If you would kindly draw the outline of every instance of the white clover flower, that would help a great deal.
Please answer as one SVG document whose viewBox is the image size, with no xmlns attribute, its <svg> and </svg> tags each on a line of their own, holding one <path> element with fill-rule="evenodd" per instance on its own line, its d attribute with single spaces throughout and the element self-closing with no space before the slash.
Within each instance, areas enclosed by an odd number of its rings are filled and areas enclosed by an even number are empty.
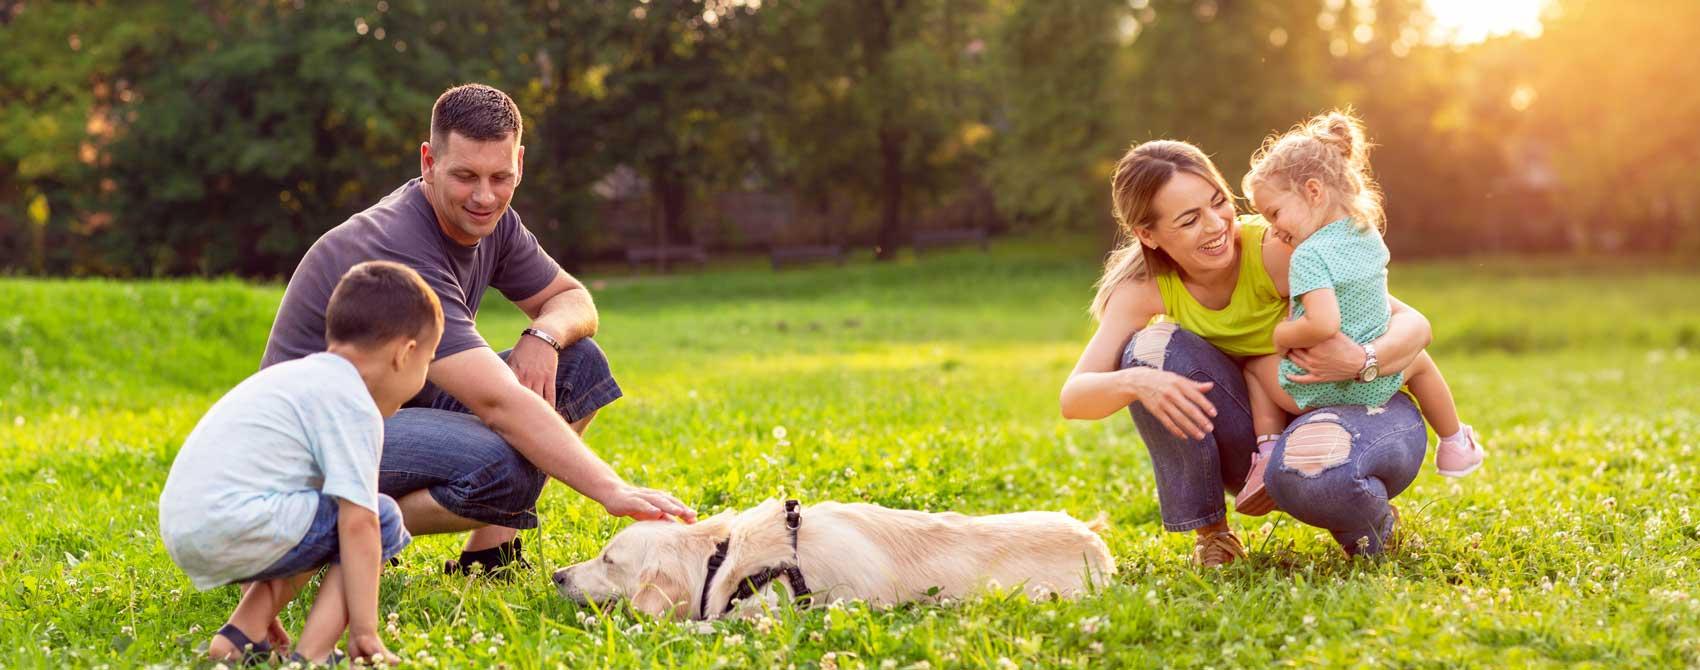
<svg viewBox="0 0 1700 670">
<path fill-rule="evenodd" d="M 785 440 L 788 434 L 786 427 L 782 425 L 776 425 L 772 430 L 772 436 L 777 440 Z"/>
<path fill-rule="evenodd" d="M 996 664 L 1000 670 L 1011 670 L 1019 667 L 1018 665 L 1006 657 L 999 657 Z"/>
<path fill-rule="evenodd" d="M 723 639 L 727 646 L 741 646 L 745 640 L 744 636 L 740 634 L 732 634 Z"/>
<path fill-rule="evenodd" d="M 1307 614 L 1302 618 L 1302 623 L 1306 626 L 1310 626 L 1315 624 L 1316 620 L 1314 615 Z"/>
<path fill-rule="evenodd" d="M 470 639 L 470 643 L 475 645 L 480 644 L 485 640 L 485 634 L 481 631 L 476 631 Z"/>
<path fill-rule="evenodd" d="M 1104 650 L 1104 646 L 1102 642 L 1094 641 L 1088 647 L 1090 652 L 1095 655 L 1101 655 Z"/>
</svg>

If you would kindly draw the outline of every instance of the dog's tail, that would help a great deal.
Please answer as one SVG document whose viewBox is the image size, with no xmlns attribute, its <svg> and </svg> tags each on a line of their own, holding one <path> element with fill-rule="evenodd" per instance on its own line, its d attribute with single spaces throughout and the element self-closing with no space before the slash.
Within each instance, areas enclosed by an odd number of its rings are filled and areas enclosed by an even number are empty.
<svg viewBox="0 0 1700 670">
<path fill-rule="evenodd" d="M 1095 533 L 1102 532 L 1109 529 L 1110 525 L 1107 514 L 1101 511 L 1091 521 L 1086 524 L 1088 529 Z"/>
</svg>

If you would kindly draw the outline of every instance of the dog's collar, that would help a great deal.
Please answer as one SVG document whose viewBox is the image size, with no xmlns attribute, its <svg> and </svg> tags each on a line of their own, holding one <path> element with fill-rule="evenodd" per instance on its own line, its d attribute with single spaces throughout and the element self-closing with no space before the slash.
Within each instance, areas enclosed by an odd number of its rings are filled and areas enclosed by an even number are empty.
<svg viewBox="0 0 1700 670">
<path fill-rule="evenodd" d="M 786 500 L 785 505 L 785 522 L 793 549 L 793 559 L 790 563 L 766 568 L 744 579 L 737 590 L 728 600 L 721 614 L 731 610 L 732 602 L 747 598 L 779 577 L 784 576 L 791 587 L 793 599 L 807 601 L 811 594 L 800 568 L 797 546 L 800 521 L 800 503 L 796 500 Z M 717 543 L 716 552 L 707 560 L 707 574 L 704 580 L 699 601 L 699 611 L 704 619 L 708 617 L 708 592 L 729 551 L 730 538 Z"/>
</svg>

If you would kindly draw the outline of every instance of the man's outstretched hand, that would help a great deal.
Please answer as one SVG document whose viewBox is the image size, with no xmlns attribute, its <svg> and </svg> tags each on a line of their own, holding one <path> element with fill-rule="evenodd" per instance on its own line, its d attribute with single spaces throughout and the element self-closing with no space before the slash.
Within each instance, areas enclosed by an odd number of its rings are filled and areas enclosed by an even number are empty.
<svg viewBox="0 0 1700 670">
<path fill-rule="evenodd" d="M 662 491 L 621 483 L 612 488 L 610 492 L 598 499 L 610 515 L 628 517 L 638 520 L 664 520 L 670 517 L 676 518 L 686 523 L 694 523 L 697 517 L 695 511 L 671 495 Z"/>
</svg>

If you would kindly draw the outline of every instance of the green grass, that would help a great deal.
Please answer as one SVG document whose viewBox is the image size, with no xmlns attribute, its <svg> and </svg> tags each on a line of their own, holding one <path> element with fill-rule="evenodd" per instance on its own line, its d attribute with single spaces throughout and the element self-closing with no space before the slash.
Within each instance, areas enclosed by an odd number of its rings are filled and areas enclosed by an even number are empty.
<svg viewBox="0 0 1700 670">
<path fill-rule="evenodd" d="M 542 532 L 527 534 L 538 569 L 507 586 L 440 577 L 438 566 L 456 550 L 454 537 L 421 538 L 382 580 L 381 611 L 399 616 L 387 643 L 418 666 L 531 668 L 625 666 L 869 667 L 1026 666 L 1513 665 L 1686 666 L 1700 665 L 1700 516 L 1696 450 L 1700 425 L 1700 272 L 1678 263 L 1475 260 L 1394 266 L 1394 292 L 1429 315 L 1437 333 L 1432 350 L 1455 388 L 1464 416 L 1486 432 L 1492 452 L 1486 469 L 1459 483 L 1425 471 L 1399 502 L 1419 541 L 1386 560 L 1345 560 L 1324 534 L 1281 516 L 1231 519 L 1253 548 L 1253 558 L 1217 572 L 1188 566 L 1189 537 L 1161 532 L 1149 462 L 1125 414 L 1095 424 L 1060 420 L 1055 396 L 1092 327 L 1084 311 L 1095 269 L 1089 246 L 1061 243 L 1014 245 L 899 262 L 785 272 L 735 268 L 691 277 L 611 277 L 597 291 L 605 347 L 628 396 L 598 417 L 589 441 L 632 481 L 670 489 L 705 513 L 781 495 L 977 513 L 1060 508 L 1085 519 L 1104 511 L 1114 525 L 1106 537 L 1121 567 L 1115 584 L 1083 601 L 1034 603 L 993 595 L 950 606 L 871 611 L 856 605 L 697 628 L 574 606 L 552 594 L 546 570 L 588 557 L 624 523 L 558 484 L 544 492 Z M 0 280 L 0 667 L 187 665 L 236 601 L 233 588 L 197 593 L 166 556 L 157 536 L 156 500 L 174 453 L 203 410 L 256 366 L 281 290 L 229 282 L 133 282 Z M 510 346 L 521 325 L 519 314 L 492 295 L 480 325 L 493 344 Z M 305 599 L 283 615 L 298 631 Z"/>
</svg>

